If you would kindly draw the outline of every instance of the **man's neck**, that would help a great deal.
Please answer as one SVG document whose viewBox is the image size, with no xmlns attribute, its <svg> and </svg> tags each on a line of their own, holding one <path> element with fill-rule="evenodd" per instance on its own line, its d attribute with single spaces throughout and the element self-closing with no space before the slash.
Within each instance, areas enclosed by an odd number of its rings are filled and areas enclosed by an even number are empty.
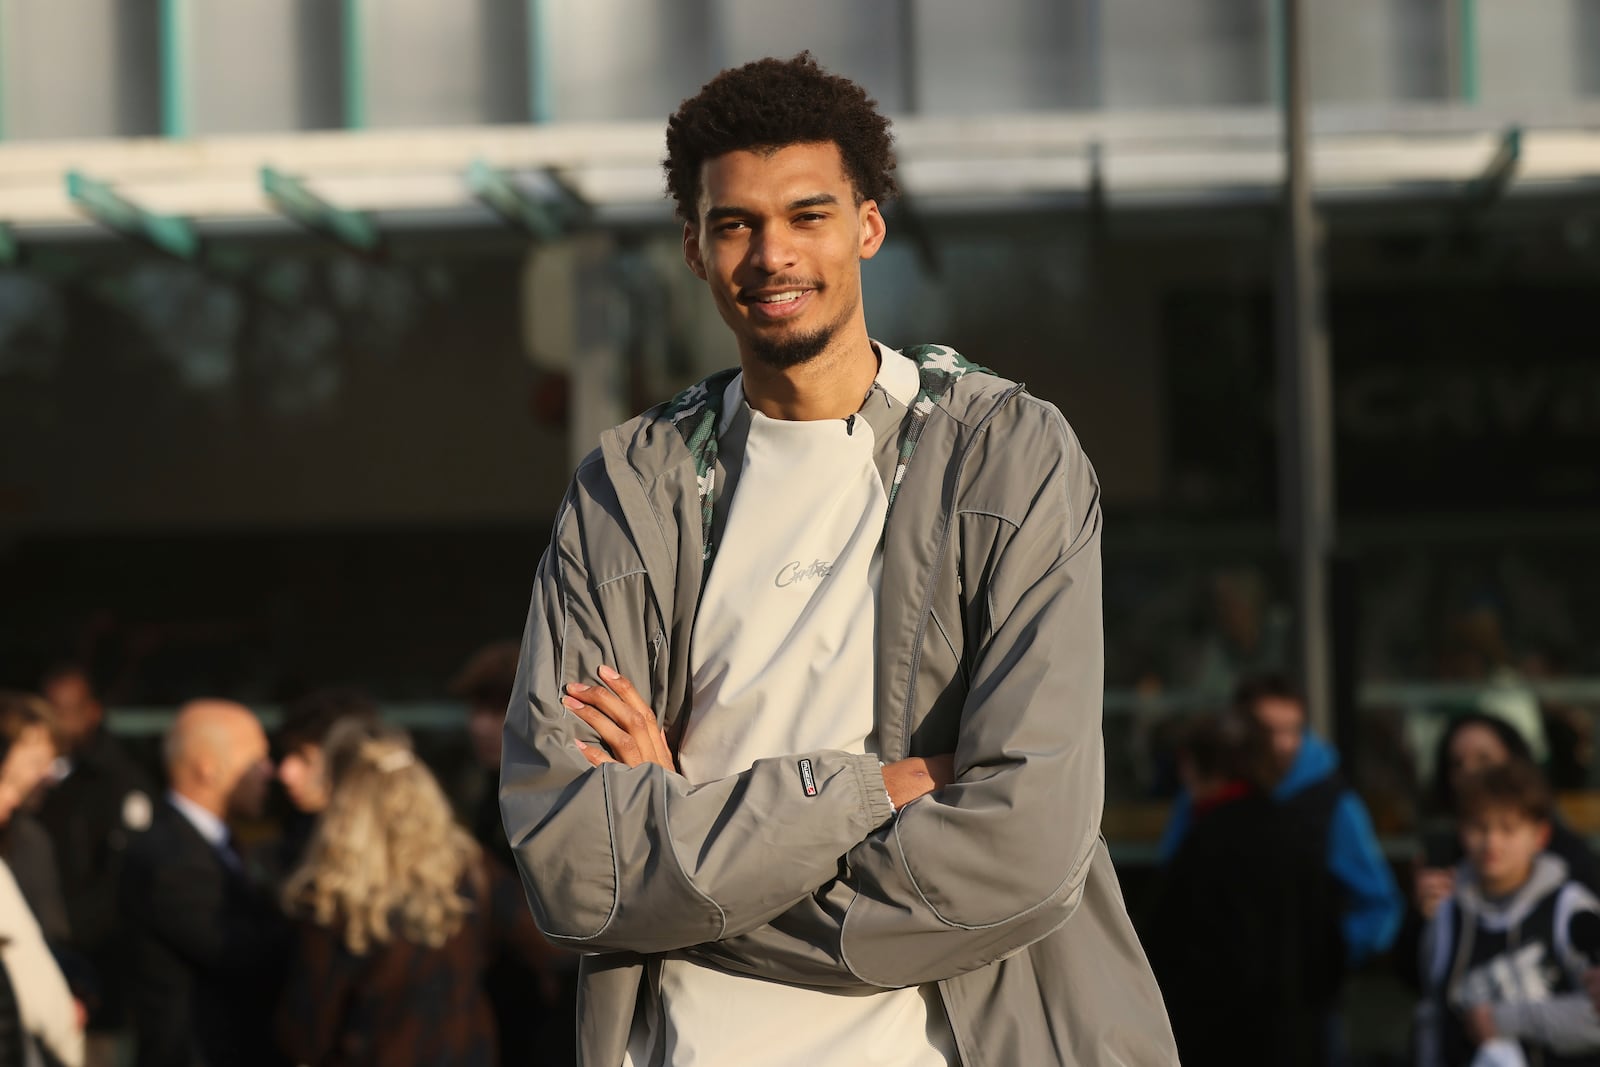
<svg viewBox="0 0 1600 1067">
<path fill-rule="evenodd" d="M 170 791 L 174 796 L 179 797 L 210 814 L 219 820 L 226 821 L 225 805 L 215 798 L 209 796 L 202 790 L 175 784 Z"/>
<path fill-rule="evenodd" d="M 848 339 L 838 339 L 815 358 L 798 365 L 782 369 L 775 368 L 749 353 L 741 353 L 744 393 L 751 408 L 770 418 L 787 421 L 813 421 L 845 418 L 857 412 L 878 373 L 879 357 L 863 326 L 858 331 L 852 330 Z"/>
<path fill-rule="evenodd" d="M 1504 901 L 1522 891 L 1532 879 L 1534 865 L 1530 864 L 1516 874 L 1494 882 L 1482 878 L 1480 873 L 1480 888 L 1485 898 L 1494 901 Z"/>
</svg>

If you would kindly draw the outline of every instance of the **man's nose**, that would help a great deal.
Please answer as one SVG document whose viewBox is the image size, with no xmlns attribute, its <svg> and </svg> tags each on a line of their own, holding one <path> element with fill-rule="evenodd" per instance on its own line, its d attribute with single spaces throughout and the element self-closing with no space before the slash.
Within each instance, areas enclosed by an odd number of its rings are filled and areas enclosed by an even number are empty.
<svg viewBox="0 0 1600 1067">
<path fill-rule="evenodd" d="M 750 264 L 766 274 L 776 274 L 793 266 L 796 260 L 796 246 L 786 228 L 781 226 L 767 226 L 759 229 L 753 237 L 750 248 Z"/>
</svg>

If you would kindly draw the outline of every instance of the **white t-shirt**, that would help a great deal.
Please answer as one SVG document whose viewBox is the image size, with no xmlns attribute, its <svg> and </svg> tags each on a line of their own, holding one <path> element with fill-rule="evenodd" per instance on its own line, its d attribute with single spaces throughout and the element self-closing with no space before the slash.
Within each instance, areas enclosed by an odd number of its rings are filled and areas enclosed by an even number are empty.
<svg viewBox="0 0 1600 1067">
<path fill-rule="evenodd" d="M 692 782 L 710 781 L 744 771 L 760 758 L 824 749 L 863 753 L 873 726 L 874 642 L 887 497 L 874 457 L 878 441 L 866 418 L 796 422 L 769 419 L 744 405 L 741 375 L 728 387 L 724 431 L 733 419 L 749 419 L 742 463 L 718 550 L 697 614 L 691 656 L 693 707 L 678 753 L 679 770 Z M 878 1067 L 944 1067 L 957 1062 L 943 1007 L 935 986 L 853 995 L 750 978 L 677 956 L 666 957 L 659 971 L 659 1031 L 636 1035 L 627 1064 L 643 1066 L 657 1043 L 672 1067 L 809 1067 L 837 1063 Z M 878 385 L 906 406 L 915 396 L 919 376 L 912 361 L 882 348 Z"/>
</svg>

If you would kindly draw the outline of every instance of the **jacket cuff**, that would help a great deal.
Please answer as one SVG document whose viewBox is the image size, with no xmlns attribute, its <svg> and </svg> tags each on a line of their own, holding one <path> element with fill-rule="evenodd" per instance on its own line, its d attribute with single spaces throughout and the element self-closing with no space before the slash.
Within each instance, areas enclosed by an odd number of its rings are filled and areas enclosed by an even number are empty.
<svg viewBox="0 0 1600 1067">
<path fill-rule="evenodd" d="M 868 814 L 869 829 L 875 830 L 891 820 L 896 812 L 891 804 L 879 757 L 872 753 L 850 756 L 856 772 L 865 809 Z"/>
</svg>

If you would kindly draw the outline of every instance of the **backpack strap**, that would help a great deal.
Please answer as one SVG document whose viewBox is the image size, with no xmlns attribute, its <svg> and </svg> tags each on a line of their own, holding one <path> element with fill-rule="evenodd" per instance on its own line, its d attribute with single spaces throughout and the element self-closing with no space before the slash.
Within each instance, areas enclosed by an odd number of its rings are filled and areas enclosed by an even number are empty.
<svg viewBox="0 0 1600 1067">
<path fill-rule="evenodd" d="M 919 373 L 919 390 L 912 402 L 901 430 L 898 462 L 888 491 L 888 506 L 891 513 L 899 490 L 930 413 L 948 394 L 956 382 L 970 373 L 994 374 L 991 370 L 968 361 L 952 348 L 935 344 L 921 344 L 908 347 L 901 353 L 916 362 Z"/>
<path fill-rule="evenodd" d="M 720 425 L 727 386 L 738 372 L 738 368 L 729 368 L 718 372 L 685 389 L 668 401 L 660 416 L 672 422 L 682 436 L 695 464 L 702 523 L 702 562 L 709 560 L 712 548 L 711 542 L 715 497 L 715 467 L 718 445 L 717 430 Z"/>
</svg>

